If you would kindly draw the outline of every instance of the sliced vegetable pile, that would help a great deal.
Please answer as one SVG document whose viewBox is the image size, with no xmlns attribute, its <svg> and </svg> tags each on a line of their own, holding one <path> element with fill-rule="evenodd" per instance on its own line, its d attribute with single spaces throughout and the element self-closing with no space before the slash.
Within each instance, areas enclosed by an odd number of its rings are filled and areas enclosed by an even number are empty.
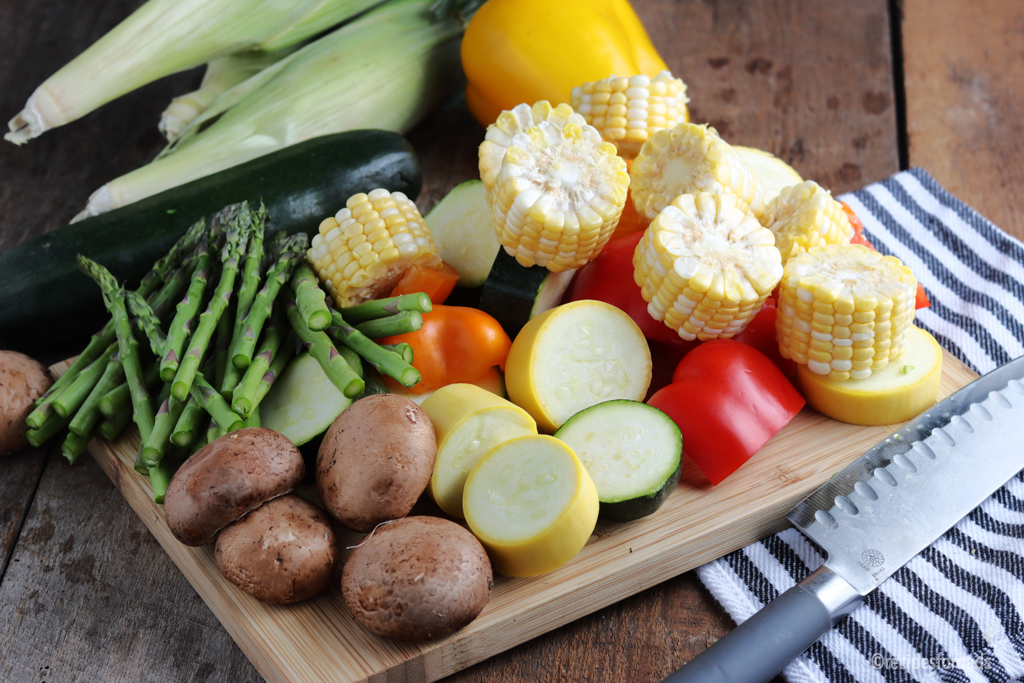
<svg viewBox="0 0 1024 683">
<path fill-rule="evenodd" d="M 825 189 L 765 152 L 732 146 L 711 127 L 689 122 L 685 84 L 666 69 L 625 0 L 543 3 L 547 22 L 523 22 L 535 0 L 490 0 L 470 21 L 462 46 L 469 108 L 488 129 L 478 151 L 480 177 L 457 186 L 425 219 L 402 187 L 361 186 L 333 216 L 322 218 L 311 244 L 305 234 L 268 236 L 266 208 L 234 203 L 188 230 L 131 292 L 100 264 L 80 255 L 79 266 L 100 286 L 111 320 L 52 387 L 34 375 L 18 390 L 21 406 L 34 399 L 26 437 L 35 446 L 69 426 L 62 451 L 73 462 L 93 434 L 113 440 L 133 417 L 142 436 L 135 469 L 148 474 L 174 535 L 189 546 L 216 542 L 216 563 L 224 576 L 257 599 L 285 604 L 310 597 L 327 587 L 339 552 L 330 520 L 365 535 L 344 567 L 341 592 L 355 620 L 379 635 L 411 641 L 443 637 L 471 621 L 485 606 L 493 574 L 530 577 L 563 567 L 587 545 L 599 518 L 627 524 L 656 513 L 679 484 L 685 455 L 716 486 L 761 450 L 805 405 L 857 425 L 909 419 L 935 402 L 942 356 L 934 339 L 911 323 L 923 292 L 908 267 L 869 248 L 856 216 Z M 295 25 L 268 14 L 252 56 L 222 55 L 224 36 L 206 36 L 200 60 L 212 59 L 202 90 L 174 103 L 163 124 L 176 139 L 157 163 L 101 189 L 86 212 L 97 212 L 181 180 L 173 173 L 205 158 L 208 172 L 292 142 L 288 135 L 331 109 L 328 128 L 354 113 L 310 87 L 308 78 L 347 52 L 421 76 L 428 96 L 389 97 L 380 79 L 340 78 L 331 85 L 375 124 L 404 130 L 449 83 L 419 62 L 445 65 L 462 24 L 449 17 L 426 14 L 427 0 L 393 0 L 291 54 L 279 53 L 339 19 L 324 8 L 298 6 Z M 11 127 L 18 142 L 61 122 L 45 118 L 53 89 L 46 83 Z M 433 516 L 408 516 L 426 490 L 441 510 L 469 527 Z M 313 484 L 324 510 L 289 494 L 302 483 Z M 566 33 L 552 16 L 568 12 L 583 31 Z M 174 8 L 152 0 L 139 13 L 162 17 Z M 97 53 L 132 35 L 132 18 Z M 668 348 L 674 373 L 655 366 Z M 567 52 L 553 60 L 548 41 Z M 449 295 L 474 306 L 448 305 Z"/>
</svg>

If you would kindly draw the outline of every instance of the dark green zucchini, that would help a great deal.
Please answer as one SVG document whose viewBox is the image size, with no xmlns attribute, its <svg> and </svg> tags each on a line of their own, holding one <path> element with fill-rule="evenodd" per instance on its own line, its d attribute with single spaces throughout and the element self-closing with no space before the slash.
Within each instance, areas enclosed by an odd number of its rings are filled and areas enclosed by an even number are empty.
<svg viewBox="0 0 1024 683">
<path fill-rule="evenodd" d="M 75 223 L 37 238 L 0 255 L 0 348 L 34 352 L 48 345 L 50 354 L 62 347 L 68 354 L 79 351 L 85 339 L 107 320 L 99 289 L 77 270 L 76 257 L 79 252 L 107 266 L 115 276 L 132 286 L 194 221 L 232 203 L 245 200 L 266 205 L 270 218 L 266 228 L 268 237 L 280 231 L 313 233 L 322 219 L 337 212 L 350 195 L 380 187 L 417 197 L 421 186 L 420 164 L 409 142 L 395 133 L 364 129 L 315 138 L 104 214 Z"/>
<path fill-rule="evenodd" d="M 676 488 L 681 475 L 682 437 L 678 426 L 662 411 L 640 402 L 625 400 L 610 400 L 587 408 L 574 415 L 553 435 L 571 447 L 587 470 L 597 489 L 599 501 L 599 516 L 607 521 L 628 522 L 649 515 L 656 511 Z"/>
<path fill-rule="evenodd" d="M 558 305 L 573 277 L 575 270 L 554 273 L 541 266 L 524 267 L 502 249 L 498 252 L 482 289 L 477 307 L 494 317 L 501 325 L 510 338 L 514 338 L 530 319 Z"/>
</svg>

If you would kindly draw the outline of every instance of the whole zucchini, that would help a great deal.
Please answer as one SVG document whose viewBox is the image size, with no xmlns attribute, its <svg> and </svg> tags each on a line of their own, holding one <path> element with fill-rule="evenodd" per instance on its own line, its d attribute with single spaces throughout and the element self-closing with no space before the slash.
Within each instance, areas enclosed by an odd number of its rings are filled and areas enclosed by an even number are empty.
<svg viewBox="0 0 1024 683">
<path fill-rule="evenodd" d="M 107 320 L 99 289 L 77 270 L 76 257 L 79 252 L 108 267 L 115 276 L 133 286 L 196 219 L 213 214 L 225 205 L 245 200 L 266 205 L 270 218 L 266 228 L 268 237 L 280 231 L 315 233 L 320 221 L 341 209 L 349 196 L 381 187 L 416 198 L 422 185 L 419 162 L 410 144 L 397 133 L 363 129 L 315 138 L 167 191 L 116 210 L 75 223 L 27 242 L 0 256 L 0 348 L 31 352 L 65 350 L 69 353 Z"/>
</svg>

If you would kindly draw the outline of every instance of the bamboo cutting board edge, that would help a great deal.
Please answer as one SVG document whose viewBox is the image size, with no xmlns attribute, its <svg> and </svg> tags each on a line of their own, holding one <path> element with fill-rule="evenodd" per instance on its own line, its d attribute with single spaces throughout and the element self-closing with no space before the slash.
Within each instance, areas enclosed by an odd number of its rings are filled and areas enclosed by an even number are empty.
<svg viewBox="0 0 1024 683">
<path fill-rule="evenodd" d="M 497 578 L 488 606 L 474 622 L 446 639 L 425 644 L 398 643 L 372 636 L 348 616 L 336 587 L 314 600 L 287 607 L 266 605 L 249 597 L 223 579 L 216 569 L 211 548 L 189 548 L 178 543 L 165 524 L 161 507 L 153 503 L 148 480 L 132 469 L 139 438 L 135 429 L 112 444 L 94 438 L 88 446 L 91 454 L 262 675 L 269 681 L 434 681 L 643 590 L 788 526 L 783 514 L 843 466 L 900 426 L 857 427 L 840 423 L 806 409 L 725 483 L 714 488 L 690 465 L 684 465 L 683 480 L 663 508 L 650 517 L 628 524 L 599 523 L 594 535 L 577 558 L 556 572 L 531 579 Z M 945 351 L 940 399 L 977 376 Z M 67 365 L 53 367 L 59 373 Z"/>
</svg>

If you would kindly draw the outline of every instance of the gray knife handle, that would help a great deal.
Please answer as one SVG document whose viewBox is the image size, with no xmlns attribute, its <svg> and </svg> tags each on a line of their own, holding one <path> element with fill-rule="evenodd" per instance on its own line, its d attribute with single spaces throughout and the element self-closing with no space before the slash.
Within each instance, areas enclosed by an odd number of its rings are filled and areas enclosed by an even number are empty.
<svg viewBox="0 0 1024 683">
<path fill-rule="evenodd" d="M 828 568 L 822 567 L 807 578 L 782 594 L 676 672 L 665 679 L 665 683 L 763 683 L 769 681 L 808 648 L 836 622 L 850 612 L 861 600 L 860 594 Z"/>
</svg>

